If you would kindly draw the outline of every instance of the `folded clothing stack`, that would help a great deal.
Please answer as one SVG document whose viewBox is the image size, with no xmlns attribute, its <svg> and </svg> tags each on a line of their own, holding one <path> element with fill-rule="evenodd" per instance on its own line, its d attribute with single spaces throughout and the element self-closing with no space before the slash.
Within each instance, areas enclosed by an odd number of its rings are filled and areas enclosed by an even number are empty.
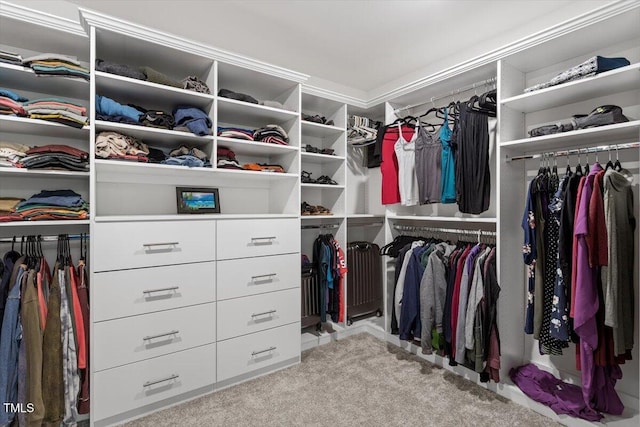
<svg viewBox="0 0 640 427">
<path fill-rule="evenodd" d="M 237 160 L 234 152 L 226 147 L 218 146 L 217 149 L 217 167 L 223 169 L 234 169 L 241 170 L 243 169 L 240 165 Z"/>
<path fill-rule="evenodd" d="M 22 221 L 22 217 L 18 214 L 15 213 L 15 209 L 18 204 L 24 200 L 19 198 L 9 197 L 0 197 L 0 222 Z"/>
<path fill-rule="evenodd" d="M 173 113 L 175 120 L 175 127 L 185 127 L 194 134 L 201 136 L 212 135 L 212 131 L 211 129 L 213 124 L 209 116 L 202 110 L 194 107 L 184 106 L 180 106 L 175 109 Z"/>
<path fill-rule="evenodd" d="M 161 162 L 162 164 L 193 167 L 212 167 L 212 166 L 206 154 L 200 149 L 193 147 L 188 147 L 183 145 L 178 148 L 173 150 L 169 153 L 169 157 Z"/>
<path fill-rule="evenodd" d="M 86 108 L 81 105 L 73 103 L 67 100 L 58 98 L 43 98 L 30 101 L 24 102 L 23 107 L 28 114 L 30 118 L 51 121 L 77 128 L 81 128 L 87 125 L 88 121 Z"/>
<path fill-rule="evenodd" d="M 141 162 L 148 162 L 149 149 L 145 143 L 133 137 L 121 134 L 116 132 L 104 131 L 96 135 L 95 150 L 96 157 L 106 159 L 114 159 Z"/>
<path fill-rule="evenodd" d="M 44 190 L 39 193 L 32 196 L 28 199 L 17 204 L 15 208 L 15 213 L 19 215 L 24 220 L 78 220 L 88 218 L 89 205 L 80 195 L 71 190 Z"/>
<path fill-rule="evenodd" d="M 222 137 L 238 139 L 242 139 L 251 141 L 255 140 L 253 136 L 254 132 L 253 130 L 241 128 L 233 127 L 218 127 L 218 136 Z"/>
<path fill-rule="evenodd" d="M 96 119 L 114 122 L 139 125 L 143 112 L 142 112 L 136 108 L 118 103 L 112 99 L 105 96 L 96 95 Z"/>
<path fill-rule="evenodd" d="M 255 104 L 259 104 L 258 100 L 249 95 L 237 92 L 232 91 L 227 89 L 221 88 L 218 93 L 218 96 L 226 98 Z"/>
<path fill-rule="evenodd" d="M 21 55 L 16 53 L 2 50 L 0 50 L 0 62 L 9 63 L 9 64 L 18 65 L 22 65 L 23 60 Z"/>
<path fill-rule="evenodd" d="M 275 124 L 271 124 L 264 127 L 255 130 L 253 136 L 254 140 L 267 143 L 272 143 L 280 145 L 288 145 L 289 140 L 288 136 L 286 132 L 281 126 Z"/>
<path fill-rule="evenodd" d="M 0 114 L 5 115 L 11 115 L 26 116 L 27 114 L 22 105 L 23 102 L 28 101 L 28 99 L 16 93 L 11 90 L 4 88 L 0 88 Z"/>
<path fill-rule="evenodd" d="M 274 164 L 252 163 L 247 163 L 242 166 L 242 169 L 247 170 L 264 172 L 268 172 L 285 173 L 284 168 L 280 165 Z"/>
<path fill-rule="evenodd" d="M 211 93 L 207 84 L 196 76 L 189 76 L 179 81 L 172 78 L 148 66 L 136 67 L 129 65 L 116 63 L 100 59 L 96 59 L 96 70 L 109 73 L 123 76 L 140 80 L 144 80 L 164 85 L 181 88 L 197 92 L 209 94 Z"/>
<path fill-rule="evenodd" d="M 89 171 L 88 157 L 88 153 L 82 150 L 66 145 L 62 145 L 50 144 L 29 149 L 26 153 L 27 154 L 20 162 L 21 166 L 28 169 L 51 169 L 75 171 Z"/>
<path fill-rule="evenodd" d="M 588 77 L 618 68 L 630 65 L 630 61 L 624 57 L 610 58 L 599 56 L 595 56 L 561 73 L 549 81 L 529 87 L 524 90 L 525 93 L 534 91 L 580 79 Z"/>
<path fill-rule="evenodd" d="M 27 156 L 27 152 L 31 147 L 25 145 L 17 143 L 0 141 L 0 167 L 21 167 L 20 163 L 23 158 Z"/>
<path fill-rule="evenodd" d="M 70 77 L 79 77 L 89 81 L 90 78 L 89 69 L 79 62 L 76 57 L 69 56 L 56 53 L 45 53 L 23 59 L 24 65 L 32 68 L 37 75 L 54 75 Z"/>
<path fill-rule="evenodd" d="M 624 115 L 621 107 L 613 105 L 606 105 L 595 108 L 592 112 L 587 115 L 575 115 L 570 119 L 554 124 L 542 126 L 532 129 L 528 132 L 531 137 L 534 137 L 571 131 L 575 130 L 608 125 L 626 122 L 630 120 Z"/>
<path fill-rule="evenodd" d="M 334 121 L 332 120 L 327 120 L 326 117 L 318 115 L 309 115 L 302 113 L 302 119 L 306 121 L 322 124 L 330 125 L 334 125 Z"/>
</svg>

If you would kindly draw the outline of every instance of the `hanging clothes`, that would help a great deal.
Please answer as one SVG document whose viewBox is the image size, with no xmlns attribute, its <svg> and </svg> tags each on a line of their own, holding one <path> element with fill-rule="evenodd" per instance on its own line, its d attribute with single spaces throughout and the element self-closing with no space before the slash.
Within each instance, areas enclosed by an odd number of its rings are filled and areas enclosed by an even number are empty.
<svg viewBox="0 0 640 427">
<path fill-rule="evenodd" d="M 419 204 L 440 203 L 442 195 L 441 183 L 442 167 L 441 169 L 442 155 L 442 146 L 440 140 L 427 131 L 419 123 L 416 127 L 415 154 L 415 171 L 417 179 L 419 199 Z"/>
<path fill-rule="evenodd" d="M 416 141 L 418 137 L 419 125 L 416 127 L 412 137 L 407 141 L 402 134 L 400 123 L 398 129 L 399 136 L 394 146 L 394 149 L 398 163 L 398 183 L 400 195 L 400 203 L 404 206 L 413 206 L 419 203 L 418 183 L 416 173 Z"/>
<path fill-rule="evenodd" d="M 454 160 L 455 154 L 454 154 L 451 140 L 452 138 L 452 131 L 449 125 L 448 114 L 448 107 L 443 108 L 444 114 L 444 118 L 439 133 L 439 139 L 442 146 L 441 167 L 441 186 L 442 190 L 441 197 L 441 202 L 447 204 L 456 202 L 455 166 Z"/>
<path fill-rule="evenodd" d="M 381 197 L 381 201 L 383 205 L 393 204 L 401 202 L 398 177 L 399 169 L 398 160 L 395 150 L 395 145 L 401 133 L 404 140 L 410 140 L 414 132 L 413 126 L 403 125 L 398 127 L 394 126 L 387 127 L 385 131 L 379 133 L 379 139 L 382 138 L 381 151 L 381 160 L 380 169 L 382 177 Z"/>
</svg>

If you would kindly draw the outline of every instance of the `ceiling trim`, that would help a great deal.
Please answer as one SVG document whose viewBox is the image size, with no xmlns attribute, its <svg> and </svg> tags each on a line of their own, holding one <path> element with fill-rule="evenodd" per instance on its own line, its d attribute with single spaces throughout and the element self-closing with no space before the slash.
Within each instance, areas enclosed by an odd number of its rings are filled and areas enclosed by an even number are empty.
<svg viewBox="0 0 640 427">
<path fill-rule="evenodd" d="M 351 105 L 356 107 L 363 108 L 368 108 L 368 104 L 366 100 L 327 89 L 320 87 L 311 85 L 303 84 L 301 89 L 303 93 L 316 96 L 323 98 L 329 99 L 334 101 Z"/>
<path fill-rule="evenodd" d="M 483 66 L 488 65 L 501 59 L 540 44 L 566 34 L 640 7 L 640 2 L 633 0 L 622 0 L 617 2 L 605 5 L 556 25 L 489 52 L 427 76 L 376 96 L 368 98 L 366 102 L 368 108 L 386 102 L 415 91 Z"/>
<path fill-rule="evenodd" d="M 79 7 L 81 22 L 88 34 L 90 26 L 116 32 L 128 36 L 146 40 L 193 54 L 256 71 L 273 76 L 301 83 L 305 82 L 310 76 L 306 74 L 297 72 L 281 67 L 197 42 L 124 20 L 88 9 Z"/>
<path fill-rule="evenodd" d="M 89 38 L 83 27 L 78 22 L 65 18 L 49 14 L 41 11 L 4 1 L 0 1 L 0 6 L 1 16 L 37 25 L 44 26 L 51 29 L 66 32 L 76 36 Z"/>
</svg>

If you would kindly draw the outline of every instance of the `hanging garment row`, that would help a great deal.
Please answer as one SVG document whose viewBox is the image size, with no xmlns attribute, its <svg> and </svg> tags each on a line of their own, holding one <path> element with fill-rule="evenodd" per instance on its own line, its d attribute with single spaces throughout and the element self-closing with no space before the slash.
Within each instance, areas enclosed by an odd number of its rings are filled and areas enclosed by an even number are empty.
<svg viewBox="0 0 640 427">
<path fill-rule="evenodd" d="M 313 272 L 316 276 L 319 284 L 318 288 L 320 305 L 320 322 L 327 322 L 327 313 L 334 322 L 344 322 L 344 279 L 347 271 L 344 253 L 341 247 L 332 234 L 321 234 L 315 240 L 313 246 Z"/>
<path fill-rule="evenodd" d="M 381 254 L 396 255 L 394 297 L 391 328 L 393 334 L 398 334 L 401 340 L 420 340 L 423 354 L 430 354 L 435 350 L 439 355 L 448 357 L 452 366 L 461 364 L 479 373 L 482 382 L 492 380 L 499 383 L 500 347 L 497 325 L 497 302 L 500 289 L 497 281 L 496 266 L 496 246 L 488 244 L 460 241 L 455 244 L 441 239 L 400 235 L 390 244 L 381 249 Z"/>
<path fill-rule="evenodd" d="M 570 342 L 576 343 L 576 368 L 581 371 L 583 399 L 588 410 L 620 415 L 624 406 L 613 387 L 622 376 L 620 365 L 631 359 L 634 333 L 634 238 L 635 222 L 632 184 L 634 176 L 617 161 L 610 160 L 604 168 L 597 161 L 591 166 L 577 164 L 574 171 L 568 164 L 565 174 L 560 177 L 557 168 L 541 165 L 537 175 L 530 183 L 522 223 L 524 234 L 523 256 L 528 268 L 528 303 L 526 309 L 525 333 L 532 334 L 538 341 L 540 354 L 560 355 Z"/>
<path fill-rule="evenodd" d="M 57 255 L 52 271 L 42 249 L 43 238 L 34 236 L 23 238 L 18 253 L 15 238 L 10 250 L 4 255 L 0 281 L 0 401 L 29 410 L 14 412 L 7 409 L 6 404 L 0 414 L 0 425 L 32 426 L 51 423 L 59 425 L 76 425 L 79 414 L 89 414 L 89 307 L 88 276 L 85 263 L 87 256 L 87 238 L 82 234 L 79 262 L 76 268 L 73 263 L 68 235 L 60 235 L 57 239 Z"/>
<path fill-rule="evenodd" d="M 382 188 L 382 205 L 400 203 L 405 206 L 411 206 L 435 203 L 457 203 L 460 211 L 464 213 L 480 214 L 489 208 L 491 187 L 490 178 L 489 151 L 493 136 L 490 132 L 489 117 L 496 117 L 496 91 L 492 90 L 479 96 L 475 95 L 465 102 L 452 102 L 445 107 L 430 109 L 419 117 L 405 116 L 379 129 L 375 152 L 381 158 Z M 426 120 L 433 112 L 439 121 L 433 124 Z"/>
</svg>

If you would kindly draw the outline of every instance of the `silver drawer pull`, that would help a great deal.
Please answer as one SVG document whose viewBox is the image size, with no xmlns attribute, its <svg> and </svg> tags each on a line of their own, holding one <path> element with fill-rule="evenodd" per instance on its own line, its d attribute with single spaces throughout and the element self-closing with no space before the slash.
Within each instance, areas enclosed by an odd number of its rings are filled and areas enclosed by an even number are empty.
<svg viewBox="0 0 640 427">
<path fill-rule="evenodd" d="M 271 315 L 276 313 L 278 311 L 274 309 L 268 311 L 259 313 L 255 313 L 251 315 L 252 318 L 267 315 Z"/>
<path fill-rule="evenodd" d="M 143 387 L 147 387 L 161 383 L 174 380 L 179 378 L 179 374 L 172 374 L 172 375 L 166 378 L 158 380 L 144 382 Z"/>
<path fill-rule="evenodd" d="M 179 286 L 173 286 L 175 287 L 171 287 L 155 289 L 143 290 L 143 294 L 148 294 L 160 292 L 175 291 L 179 290 Z"/>
<path fill-rule="evenodd" d="M 252 275 L 251 280 L 254 281 L 261 279 L 270 279 L 276 276 L 277 276 L 277 273 L 272 273 L 270 274 L 266 274 L 253 276 Z"/>
<path fill-rule="evenodd" d="M 142 246 L 145 247 L 167 246 L 175 246 L 179 245 L 179 242 L 166 242 L 162 243 L 143 243 Z"/>
<path fill-rule="evenodd" d="M 253 237 L 250 239 L 252 243 L 259 244 L 271 244 L 274 242 L 271 242 L 277 238 L 276 236 L 269 236 L 267 237 Z"/>
<path fill-rule="evenodd" d="M 273 346 L 266 349 L 258 351 L 254 351 L 250 354 L 252 354 L 252 357 L 263 353 L 270 352 L 276 350 L 277 347 Z"/>
<path fill-rule="evenodd" d="M 167 336 L 180 334 L 179 333 L 179 330 L 174 330 L 169 332 L 155 335 L 147 336 L 143 338 L 143 341 L 146 341 L 155 339 Z"/>
</svg>

